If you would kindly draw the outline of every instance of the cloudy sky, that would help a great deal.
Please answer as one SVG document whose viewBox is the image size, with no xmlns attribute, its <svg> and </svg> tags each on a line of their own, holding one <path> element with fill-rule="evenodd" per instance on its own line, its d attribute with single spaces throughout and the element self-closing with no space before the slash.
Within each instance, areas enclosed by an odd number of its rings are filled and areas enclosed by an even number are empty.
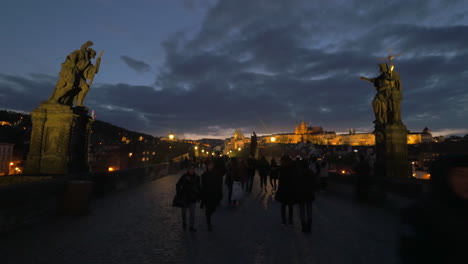
<svg viewBox="0 0 468 264">
<path fill-rule="evenodd" d="M 96 51 L 105 50 L 100 71 L 84 103 L 96 112 L 97 118 L 129 129 L 156 135 L 165 135 L 170 131 L 187 138 L 231 136 L 237 127 L 248 133 L 254 130 L 260 134 L 293 131 L 295 123 L 302 120 L 340 133 L 352 127 L 361 132 L 372 131 L 373 112 L 370 105 L 375 92 L 372 85 L 357 79 L 361 75 L 377 77 L 379 59 L 386 56 L 389 48 L 403 55 L 394 60 L 402 80 L 404 96 L 402 106 L 403 120 L 411 131 L 421 131 L 426 125 L 437 134 L 468 134 L 468 3 L 464 0 L 384 0 L 323 0 L 90 0 L 16 0 L 3 3 L 0 12 L 0 33 L 2 37 L 0 52 L 0 108 L 29 112 L 52 94 L 62 62 L 67 55 L 88 40 L 92 40 Z"/>
</svg>

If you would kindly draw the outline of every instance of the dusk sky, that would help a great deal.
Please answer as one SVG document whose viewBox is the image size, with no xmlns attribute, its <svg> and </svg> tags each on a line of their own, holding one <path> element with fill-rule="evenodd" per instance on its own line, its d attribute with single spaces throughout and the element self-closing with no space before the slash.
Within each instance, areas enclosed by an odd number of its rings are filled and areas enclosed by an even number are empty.
<svg viewBox="0 0 468 264">
<path fill-rule="evenodd" d="M 0 52 L 0 109 L 29 112 L 49 97 L 55 86 L 60 68 L 67 55 L 88 40 L 93 40 L 95 51 L 105 50 L 100 70 L 84 104 L 95 111 L 98 119 L 132 130 L 163 137 L 171 131 L 184 138 L 216 137 L 221 138 L 232 136 L 236 127 L 248 134 L 253 131 L 262 134 L 294 131 L 294 124 L 303 120 L 332 131 L 344 132 L 353 127 L 358 132 L 371 132 L 374 118 L 371 105 L 375 90 L 370 83 L 359 80 L 360 75 L 377 77 L 379 59 L 386 56 L 389 48 L 402 55 L 394 60 L 396 70 L 401 76 L 403 88 L 402 117 L 410 131 L 422 131 L 426 125 L 436 134 L 468 134 L 468 2 L 464 0 L 403 0 L 399 1 L 351 0 L 130 0 L 85 0 L 81 1 L 59 0 L 11 0 L 3 2 L 0 11 L 0 31 L 2 42 Z"/>
</svg>

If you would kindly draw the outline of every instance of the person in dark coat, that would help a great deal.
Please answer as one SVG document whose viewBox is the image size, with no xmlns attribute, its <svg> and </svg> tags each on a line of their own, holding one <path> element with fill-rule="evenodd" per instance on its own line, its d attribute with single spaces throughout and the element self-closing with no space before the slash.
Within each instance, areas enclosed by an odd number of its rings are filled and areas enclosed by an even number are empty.
<svg viewBox="0 0 468 264">
<path fill-rule="evenodd" d="M 222 179 L 223 175 L 219 171 L 215 170 L 215 166 L 214 162 L 209 162 L 207 166 L 207 170 L 201 177 L 201 208 L 205 207 L 206 218 L 208 230 L 212 231 L 211 217 L 214 212 L 222 199 L 222 193 L 223 183 Z"/>
<path fill-rule="evenodd" d="M 403 263 L 422 263 L 426 264 L 445 263 L 466 263 L 468 248 L 468 155 L 450 155 L 441 157 L 432 165 L 430 182 L 432 189 L 428 196 L 415 204 L 402 210 L 401 214 L 402 218 L 400 229 L 400 256 Z"/>
<path fill-rule="evenodd" d="M 247 180 L 246 190 L 249 194 L 250 193 L 252 192 L 253 184 L 255 176 L 256 170 L 256 165 L 257 161 L 253 155 L 251 154 L 248 158 L 246 162 L 247 170 Z"/>
<path fill-rule="evenodd" d="M 296 186 L 297 199 L 299 203 L 301 224 L 302 226 L 302 232 L 311 232 L 312 220 L 312 204 L 315 199 L 315 193 L 317 189 L 318 173 L 309 169 L 309 165 L 307 161 L 303 160 L 296 160 L 296 173 L 297 177 Z"/>
<path fill-rule="evenodd" d="M 195 173 L 195 169 L 194 165 L 190 165 L 186 173 L 182 175 L 176 185 L 177 196 L 184 197 L 186 206 L 181 208 L 183 224 L 183 229 L 186 230 L 186 213 L 188 208 L 190 216 L 189 219 L 189 223 L 190 227 L 189 230 L 194 232 L 197 230 L 194 228 L 195 220 L 195 204 L 199 201 L 201 188 L 200 187 L 200 180 L 199 176 Z"/>
<path fill-rule="evenodd" d="M 294 162 L 285 154 L 281 159 L 281 164 L 279 168 L 279 181 L 278 190 L 274 198 L 281 203 L 281 211 L 282 221 L 283 225 L 290 224 L 288 225 L 293 225 L 293 206 L 296 202 L 295 185 L 295 169 Z M 288 210 L 288 223 L 286 220 L 286 210 Z"/>
<path fill-rule="evenodd" d="M 266 160 L 265 156 L 262 156 L 260 160 L 259 160 L 257 164 L 257 168 L 259 173 L 260 179 L 260 187 L 262 191 L 265 190 L 266 193 L 267 189 L 267 180 L 270 168 L 269 167 L 268 161 Z"/>
<path fill-rule="evenodd" d="M 232 200 L 232 195 L 234 178 L 236 178 L 236 176 L 234 176 L 234 172 L 235 174 L 237 169 L 238 164 L 237 159 L 233 157 L 233 158 L 230 159 L 227 165 L 226 175 L 225 180 L 225 185 L 227 186 L 228 192 L 228 206 L 232 206 L 233 205 Z"/>
<path fill-rule="evenodd" d="M 241 182 L 244 192 L 248 192 L 249 190 L 249 182 L 249 171 L 247 163 L 247 160 L 243 159 L 239 159 L 238 161 L 238 165 L 234 174 L 235 178 L 234 181 Z"/>
<path fill-rule="evenodd" d="M 270 184 L 272 188 L 273 191 L 276 191 L 277 187 L 278 174 L 279 174 L 278 170 L 278 166 L 275 159 L 273 157 L 270 164 Z"/>
<path fill-rule="evenodd" d="M 359 156 L 359 161 L 355 168 L 357 178 L 356 181 L 356 196 L 359 201 L 366 201 L 368 200 L 368 196 L 370 181 L 370 168 L 369 163 L 364 159 L 366 158 L 362 155 Z"/>
</svg>

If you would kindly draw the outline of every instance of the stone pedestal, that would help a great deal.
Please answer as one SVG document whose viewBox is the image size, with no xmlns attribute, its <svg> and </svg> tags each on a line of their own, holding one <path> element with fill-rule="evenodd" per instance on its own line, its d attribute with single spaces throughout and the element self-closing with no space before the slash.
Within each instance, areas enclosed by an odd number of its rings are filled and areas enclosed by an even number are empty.
<svg viewBox="0 0 468 264">
<path fill-rule="evenodd" d="M 381 175 L 385 178 L 410 178 L 410 164 L 408 160 L 408 155 L 407 136 L 408 132 L 406 126 L 402 124 L 394 124 L 390 125 L 376 125 L 375 129 L 376 149 L 376 163 L 377 175 Z"/>
<path fill-rule="evenodd" d="M 88 109 L 83 107 L 72 107 L 65 105 L 44 102 L 38 108 L 33 110 L 31 114 L 33 128 L 31 136 L 30 149 L 23 174 L 34 175 L 44 174 L 51 175 L 64 175 L 72 173 L 89 172 L 88 157 L 88 147 L 89 135 L 93 121 L 88 115 Z"/>
</svg>

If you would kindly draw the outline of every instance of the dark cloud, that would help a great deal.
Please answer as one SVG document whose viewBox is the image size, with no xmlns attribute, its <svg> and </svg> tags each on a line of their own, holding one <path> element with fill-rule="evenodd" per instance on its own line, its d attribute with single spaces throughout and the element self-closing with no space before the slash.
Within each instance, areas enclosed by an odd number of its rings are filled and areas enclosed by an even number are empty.
<svg viewBox="0 0 468 264">
<path fill-rule="evenodd" d="M 467 80 L 462 73 L 468 69 L 464 64 L 468 51 L 466 18 L 463 1 L 356 1 L 329 1 L 318 4 L 303 0 L 283 1 L 221 0 L 209 10 L 198 34 L 193 39 L 187 39 L 180 33 L 170 38 L 163 45 L 167 55 L 165 64 L 159 74 L 156 84 L 164 90 L 182 94 L 205 94 L 210 98 L 220 99 L 215 94 L 237 101 L 247 111 L 257 111 L 259 118 L 271 121 L 271 126 L 278 130 L 286 129 L 293 122 L 301 119 L 312 120 L 329 128 L 343 131 L 350 127 L 369 127 L 373 119 L 370 104 L 374 93 L 373 87 L 356 79 L 360 75 L 377 75 L 377 65 L 386 54 L 389 47 L 402 55 L 395 62 L 402 77 L 405 90 L 404 113 L 410 128 L 419 129 L 427 125 L 437 127 L 467 127 L 459 113 L 467 113 L 463 104 L 466 100 L 463 84 Z M 246 120 L 240 118 L 236 121 L 252 128 L 261 126 L 251 117 Z M 219 120 L 220 125 L 237 119 Z M 268 107 L 270 103 L 276 107 Z"/>
<path fill-rule="evenodd" d="M 467 8 L 462 1 L 372 1 L 351 1 L 337 0 L 323 1 L 293 0 L 220 0 L 207 10 L 205 18 L 198 32 L 192 37 L 182 31 L 171 34 L 162 44 L 166 55 L 164 64 L 158 70 L 155 86 L 139 86 L 128 84 L 95 84 L 85 101 L 89 107 L 95 109 L 99 119 L 139 131 L 161 135 L 171 131 L 181 134 L 219 136 L 238 128 L 261 133 L 292 131 L 295 123 L 301 120 L 310 121 L 329 130 L 344 131 L 351 127 L 371 131 L 373 116 L 371 104 L 375 91 L 371 85 L 358 79 L 361 74 L 371 77 L 378 75 L 377 65 L 390 48 L 403 55 L 395 59 L 396 68 L 402 79 L 404 95 L 402 110 L 405 123 L 411 130 L 421 130 L 427 125 L 434 131 L 463 131 L 467 130 L 468 98 L 465 87 L 468 80 L 468 43 Z M 20 77 L 1 75 L 0 80 L 0 104 L 28 110 L 36 106 L 39 97 L 47 97 L 55 83 L 43 76 Z M 150 66 L 146 63 L 122 56 L 127 65 L 138 72 L 150 71 Z M 196 2 L 186 1 L 187 7 L 196 6 Z"/>
<path fill-rule="evenodd" d="M 148 72 L 151 70 L 151 66 L 143 61 L 138 60 L 131 58 L 127 56 L 121 56 L 121 59 L 124 61 L 127 66 L 136 71 L 140 73 Z"/>
</svg>

